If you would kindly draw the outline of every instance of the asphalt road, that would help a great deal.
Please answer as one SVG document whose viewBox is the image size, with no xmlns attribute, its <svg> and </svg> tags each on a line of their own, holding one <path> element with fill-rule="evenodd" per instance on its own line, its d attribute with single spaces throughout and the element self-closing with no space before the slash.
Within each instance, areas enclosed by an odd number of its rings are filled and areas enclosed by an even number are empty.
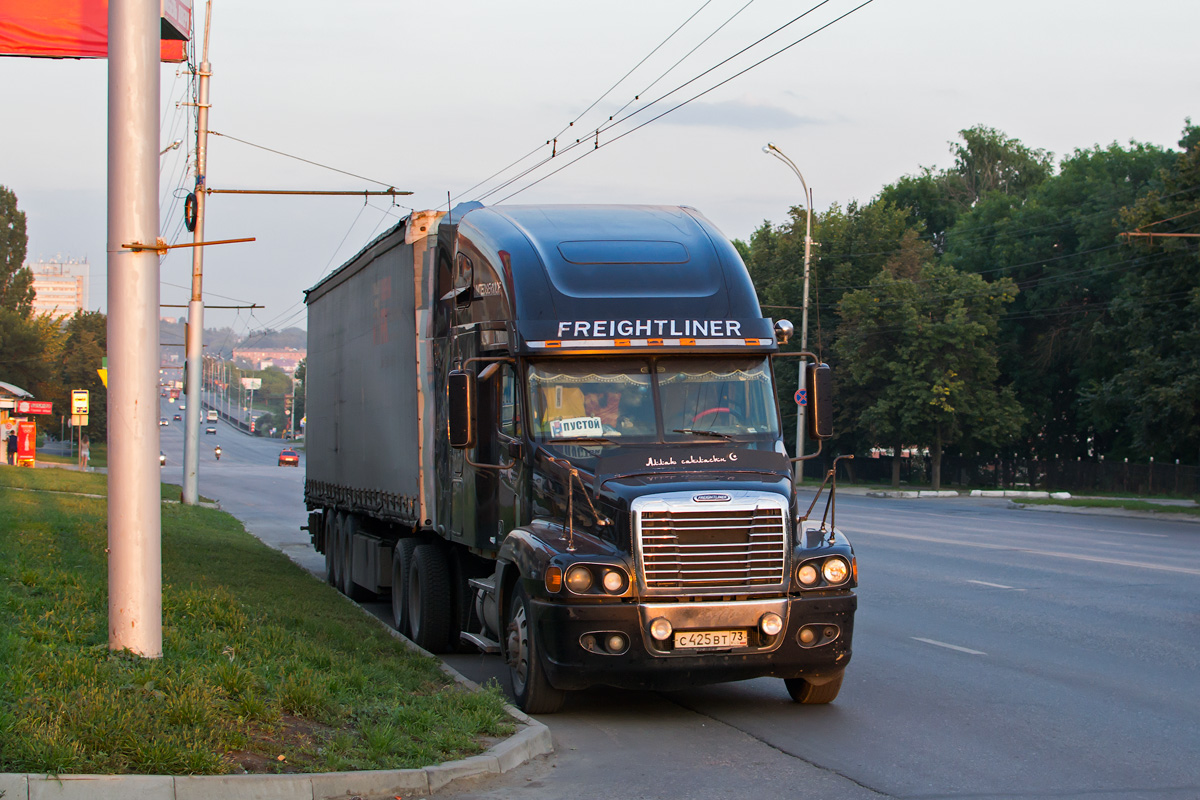
<svg viewBox="0 0 1200 800">
<path fill-rule="evenodd" d="M 854 657 L 839 699 L 827 707 L 801 707 L 790 702 L 780 680 L 762 679 L 663 694 L 599 689 L 573 695 L 562 713 L 541 718 L 554 732 L 556 755 L 443 797 L 556 799 L 602 793 L 629 798 L 964 798 L 1196 800 L 1200 794 L 1200 525 L 1145 516 L 1086 515 L 1015 509 L 1008 502 L 970 499 L 882 499 L 842 496 L 837 520 L 857 548 L 861 582 Z M 220 441 L 225 452 L 219 463 L 202 449 L 200 494 L 216 499 L 256 534 L 320 576 L 324 561 L 308 546 L 302 497 L 303 470 L 275 466 L 280 443 L 254 440 L 229 430 L 200 441 Z M 470 678 L 508 683 L 503 666 L 496 656 L 456 655 L 445 660 Z M 174 421 L 162 436 L 168 460 L 163 479 L 178 482 L 183 430 Z M 390 606 L 378 602 L 366 608 L 387 620 Z"/>
</svg>

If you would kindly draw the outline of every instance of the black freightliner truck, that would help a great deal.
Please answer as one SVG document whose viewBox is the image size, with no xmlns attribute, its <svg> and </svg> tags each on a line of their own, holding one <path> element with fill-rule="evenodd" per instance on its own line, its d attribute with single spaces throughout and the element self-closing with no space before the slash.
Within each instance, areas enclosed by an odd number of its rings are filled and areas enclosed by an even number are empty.
<svg viewBox="0 0 1200 800">
<path fill-rule="evenodd" d="M 505 657 L 518 703 L 531 714 L 557 711 L 566 692 L 598 684 L 654 690 L 775 675 L 798 703 L 828 703 L 837 696 L 851 653 L 857 570 L 852 546 L 812 504 L 798 500 L 776 401 L 774 364 L 797 366 L 779 352 L 792 327 L 763 317 L 747 271 L 731 243 L 694 208 L 653 206 L 464 206 L 449 212 L 414 212 L 308 291 L 305 498 L 313 544 L 325 557 L 329 581 L 350 597 L 390 594 L 397 630 L 433 653 L 473 647 Z M 829 437 L 829 369 L 805 353 L 811 438 Z"/>
</svg>

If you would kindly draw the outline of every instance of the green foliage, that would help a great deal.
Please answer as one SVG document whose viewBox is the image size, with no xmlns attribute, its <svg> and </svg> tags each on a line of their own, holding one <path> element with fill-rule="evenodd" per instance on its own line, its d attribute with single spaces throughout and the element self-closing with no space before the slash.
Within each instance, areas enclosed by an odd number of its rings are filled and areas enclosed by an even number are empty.
<svg viewBox="0 0 1200 800">
<path fill-rule="evenodd" d="M 0 185 L 0 310 L 13 312 L 20 318 L 28 318 L 32 311 L 33 291 L 31 271 L 24 265 L 27 249 L 26 215 L 17 208 L 17 196 L 5 186 Z"/>
<path fill-rule="evenodd" d="M 1003 373 L 1010 378 L 1029 417 L 1023 449 L 1041 457 L 1086 457 L 1099 447 L 1108 451 L 1108 437 L 1081 403 L 1081 387 L 1112 370 L 1115 354 L 1101 347 L 1098 338 L 1106 325 L 1123 276 L 1141 269 L 1140 261 L 1120 245 L 1117 234 L 1124 229 L 1119 217 L 1122 209 L 1158 183 L 1157 173 L 1171 157 L 1160 149 L 1136 144 L 1126 150 L 1116 145 L 1076 152 L 1062 163 L 1059 174 L 1034 188 L 1024 200 L 1001 194 L 990 195 L 962 216 L 947 237 L 946 255 L 960 268 L 990 277 L 1005 276 L 1017 282 L 1022 291 L 1001 325 L 1000 342 Z"/>
<path fill-rule="evenodd" d="M 1191 459 L 1200 449 L 1200 279 L 1200 250 L 1194 237 L 1141 238 L 1132 238 L 1122 251 L 1137 266 L 1121 276 L 1110 310 L 1110 319 L 1100 337 L 1103 348 L 1113 356 L 1110 371 L 1092 377 L 1085 394 L 1086 406 L 1114 435 L 1113 455 Z M 1181 150 L 1159 173 L 1159 183 L 1122 213 L 1122 224 L 1147 232 L 1167 234 L 1200 233 L 1200 128 L 1188 122 L 1180 142 Z"/>
<path fill-rule="evenodd" d="M 931 446 L 934 488 L 938 488 L 942 447 L 962 442 L 995 444 L 1013 436 L 1022 420 L 1010 387 L 1001 386 L 994 345 L 999 316 L 1016 295 L 1016 286 L 1005 278 L 989 284 L 978 276 L 961 273 L 944 263 L 928 261 L 908 276 L 884 268 L 866 288 L 847 293 L 841 302 L 842 328 L 835 351 L 843 368 L 839 381 L 839 396 L 850 399 L 841 419 L 852 413 L 875 441 L 895 446 L 916 441 Z"/>
<path fill-rule="evenodd" d="M 1200 274 L 1195 237 L 1120 238 L 1123 231 L 1200 232 L 1200 128 L 1187 122 L 1178 152 L 1138 143 L 1077 150 L 1055 167 L 1051 155 L 982 125 L 961 131 L 950 169 L 925 168 L 888 186 L 868 205 L 835 206 L 816 216 L 813 268 L 813 350 L 831 349 L 838 393 L 837 448 L 861 453 L 871 446 L 949 445 L 962 451 L 999 450 L 1041 458 L 1121 457 L 1195 460 L 1200 441 Z M 800 305 L 803 209 L 791 208 L 789 222 L 776 228 L 766 221 L 741 250 L 766 309 L 795 315 Z M 957 312 L 978 324 L 980 308 L 960 309 L 955 278 L 928 273 L 934 263 L 971 273 L 979 283 L 971 295 L 1003 300 L 984 310 L 989 321 L 980 335 L 958 328 Z M 951 339 L 970 344 L 955 355 L 977 365 L 973 371 L 941 366 Z M 780 371 L 781 407 L 790 411 L 794 380 L 787 369 Z M 943 346 L 919 320 L 936 323 Z M 913 376 L 905 389 L 896 371 Z M 958 419 L 946 417 L 965 409 L 971 412 Z"/>
<path fill-rule="evenodd" d="M 105 500 L 64 491 L 92 493 L 103 484 L 103 476 L 0 466 L 0 486 L 15 480 L 35 491 L 0 491 L 0 603 L 7 621 L 0 629 L 0 772 L 190 774 L 408 768 L 452 759 L 481 750 L 481 737 L 503 735 L 511 728 L 498 690 L 472 693 L 461 690 L 438 669 L 436 661 L 405 648 L 377 623 L 281 554 L 256 541 L 230 516 L 210 509 L 173 505 L 162 507 L 163 658 L 150 660 L 108 650 L 107 638 L 107 542 Z"/>
</svg>

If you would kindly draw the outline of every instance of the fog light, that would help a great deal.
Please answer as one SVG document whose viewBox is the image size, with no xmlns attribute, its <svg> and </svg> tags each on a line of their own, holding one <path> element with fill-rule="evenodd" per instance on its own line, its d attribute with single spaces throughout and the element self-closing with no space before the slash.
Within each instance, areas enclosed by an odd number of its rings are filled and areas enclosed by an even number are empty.
<svg viewBox="0 0 1200 800">
<path fill-rule="evenodd" d="M 805 627 L 799 633 L 799 641 L 803 644 L 810 644 L 815 640 L 816 636 L 815 632 L 811 628 Z"/>
<path fill-rule="evenodd" d="M 622 572 L 615 570 L 608 570 L 604 573 L 603 582 L 604 589 L 611 594 L 619 594 L 624 590 L 625 584 L 625 577 Z"/>
<path fill-rule="evenodd" d="M 594 579 L 591 572 L 588 568 L 581 566 L 573 566 L 566 572 L 566 583 L 569 589 L 573 592 L 582 594 L 588 592 L 592 587 Z"/>
<path fill-rule="evenodd" d="M 606 646 L 609 652 L 614 654 L 618 654 L 624 651 L 627 645 L 625 637 L 619 633 L 609 634 L 606 640 Z"/>
<path fill-rule="evenodd" d="M 650 625 L 650 632 L 652 637 L 659 641 L 664 641 L 670 637 L 673 632 L 673 628 L 670 622 L 666 618 L 660 617 L 653 620 Z"/>
<path fill-rule="evenodd" d="M 799 581 L 802 585 L 809 586 L 817 582 L 818 574 L 816 567 L 810 563 L 805 563 L 798 569 L 797 576 Z"/>
<path fill-rule="evenodd" d="M 822 570 L 825 580 L 831 584 L 838 584 L 844 582 L 847 578 L 849 574 L 849 567 L 845 560 L 835 557 L 825 561 Z"/>
</svg>

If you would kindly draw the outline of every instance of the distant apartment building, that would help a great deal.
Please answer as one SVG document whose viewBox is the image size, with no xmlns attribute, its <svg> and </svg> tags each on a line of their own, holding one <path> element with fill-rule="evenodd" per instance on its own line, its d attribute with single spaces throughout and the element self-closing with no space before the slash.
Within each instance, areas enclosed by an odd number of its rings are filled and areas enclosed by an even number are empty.
<svg viewBox="0 0 1200 800">
<path fill-rule="evenodd" d="M 251 349 L 235 348 L 232 353 L 234 362 L 243 364 L 252 369 L 259 370 L 274 366 L 289 374 L 294 373 L 300 361 L 306 357 L 306 350 L 294 348 L 270 349 Z"/>
<path fill-rule="evenodd" d="M 27 265 L 32 272 L 34 289 L 33 312 L 35 316 L 48 315 L 54 318 L 67 317 L 87 308 L 88 298 L 89 265 L 87 261 L 59 261 L 40 261 Z"/>
</svg>

